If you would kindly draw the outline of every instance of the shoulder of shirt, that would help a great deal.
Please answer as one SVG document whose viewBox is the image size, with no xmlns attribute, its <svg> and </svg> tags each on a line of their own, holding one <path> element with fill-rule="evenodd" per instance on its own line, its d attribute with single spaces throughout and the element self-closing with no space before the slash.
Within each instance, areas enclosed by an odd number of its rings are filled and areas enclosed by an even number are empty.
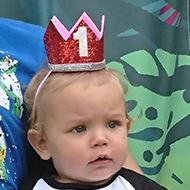
<svg viewBox="0 0 190 190">
<path fill-rule="evenodd" d="M 19 186 L 17 190 L 32 190 L 37 182 L 41 177 L 41 176 L 36 177 L 38 176 L 36 176 L 31 178 L 30 178 L 25 181 Z"/>
<path fill-rule="evenodd" d="M 154 189 L 155 190 L 167 190 L 166 188 L 160 185 L 153 180 L 152 180 L 149 178 L 143 175 L 131 170 L 124 168 L 122 168 L 122 169 L 118 171 L 117 175 L 119 175 L 126 179 L 135 189 L 146 190 Z"/>
<path fill-rule="evenodd" d="M 109 182 L 103 185 L 98 186 L 79 184 L 62 184 L 54 180 L 51 176 L 47 175 L 43 175 L 40 177 L 34 177 L 28 180 L 19 187 L 18 190 L 32 190 L 35 186 L 38 181 L 38 180 L 43 179 L 46 183 L 55 188 L 62 188 L 66 189 L 70 188 L 75 189 L 95 189 L 93 188 L 99 189 L 107 186 L 110 184 L 119 176 L 123 177 L 123 178 L 131 184 L 134 188 L 134 189 L 143 190 L 148 190 L 152 189 L 157 190 L 167 190 L 167 189 L 159 185 L 159 184 L 143 175 L 140 174 L 128 169 L 122 168 L 115 174 Z"/>
</svg>

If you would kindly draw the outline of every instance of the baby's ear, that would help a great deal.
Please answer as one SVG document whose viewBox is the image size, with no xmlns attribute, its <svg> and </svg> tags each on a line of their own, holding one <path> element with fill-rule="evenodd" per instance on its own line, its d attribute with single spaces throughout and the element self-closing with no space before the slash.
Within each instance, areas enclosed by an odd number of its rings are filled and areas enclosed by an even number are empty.
<svg viewBox="0 0 190 190">
<path fill-rule="evenodd" d="M 49 160 L 51 158 L 51 154 L 50 154 L 48 149 L 46 145 L 46 142 L 44 138 L 41 134 L 37 129 L 29 129 L 28 134 L 27 132 L 27 137 L 29 142 L 34 149 L 43 160 Z"/>
<path fill-rule="evenodd" d="M 126 122 L 127 128 L 127 132 L 129 132 L 131 126 L 131 122 L 128 118 Z"/>
</svg>

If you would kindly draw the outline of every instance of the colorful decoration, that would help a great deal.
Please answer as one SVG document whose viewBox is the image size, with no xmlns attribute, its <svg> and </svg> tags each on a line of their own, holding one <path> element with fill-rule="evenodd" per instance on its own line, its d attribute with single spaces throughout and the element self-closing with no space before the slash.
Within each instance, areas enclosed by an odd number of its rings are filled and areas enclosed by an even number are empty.
<svg viewBox="0 0 190 190">
<path fill-rule="evenodd" d="M 6 181 L 8 178 L 5 167 L 5 163 L 6 151 L 7 148 L 6 147 L 4 134 L 1 128 L 1 125 L 0 126 L 0 179 Z M 2 119 L 0 114 L 0 123 L 1 123 L 1 119 Z"/>
<path fill-rule="evenodd" d="M 12 59 L 8 57 L 10 56 L 5 56 L 0 58 L 0 83 L 0 95 L 1 97 L 0 102 L 0 106 L 1 106 L 8 110 L 11 109 L 12 109 L 14 114 L 18 117 L 20 118 L 22 114 L 23 110 L 22 105 L 23 101 L 22 97 L 21 88 L 17 78 L 15 74 L 18 61 Z"/>
</svg>

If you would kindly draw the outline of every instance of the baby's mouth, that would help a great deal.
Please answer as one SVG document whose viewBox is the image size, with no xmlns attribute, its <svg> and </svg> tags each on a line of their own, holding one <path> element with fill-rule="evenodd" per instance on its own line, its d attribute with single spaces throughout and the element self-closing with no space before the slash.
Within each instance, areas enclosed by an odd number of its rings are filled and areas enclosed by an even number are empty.
<svg viewBox="0 0 190 190">
<path fill-rule="evenodd" d="M 99 157 L 89 163 L 92 164 L 97 165 L 102 164 L 106 164 L 110 162 L 111 160 L 109 157 L 105 156 L 99 156 Z"/>
</svg>

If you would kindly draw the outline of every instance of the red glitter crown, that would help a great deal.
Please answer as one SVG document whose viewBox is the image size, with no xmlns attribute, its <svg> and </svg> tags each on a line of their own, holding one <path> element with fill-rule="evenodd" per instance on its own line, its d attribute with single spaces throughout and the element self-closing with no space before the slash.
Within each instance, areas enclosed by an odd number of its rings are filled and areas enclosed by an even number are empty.
<svg viewBox="0 0 190 190">
<path fill-rule="evenodd" d="M 48 59 L 48 63 L 50 70 L 55 71 L 74 71 L 97 70 L 101 69 L 105 67 L 105 62 L 103 54 L 104 50 L 104 38 L 103 34 L 104 32 L 104 28 L 105 16 L 102 16 L 101 30 L 99 31 L 95 24 L 85 12 L 84 12 L 69 32 L 58 19 L 54 15 L 48 26 L 44 36 L 44 43 L 47 54 Z"/>
</svg>

